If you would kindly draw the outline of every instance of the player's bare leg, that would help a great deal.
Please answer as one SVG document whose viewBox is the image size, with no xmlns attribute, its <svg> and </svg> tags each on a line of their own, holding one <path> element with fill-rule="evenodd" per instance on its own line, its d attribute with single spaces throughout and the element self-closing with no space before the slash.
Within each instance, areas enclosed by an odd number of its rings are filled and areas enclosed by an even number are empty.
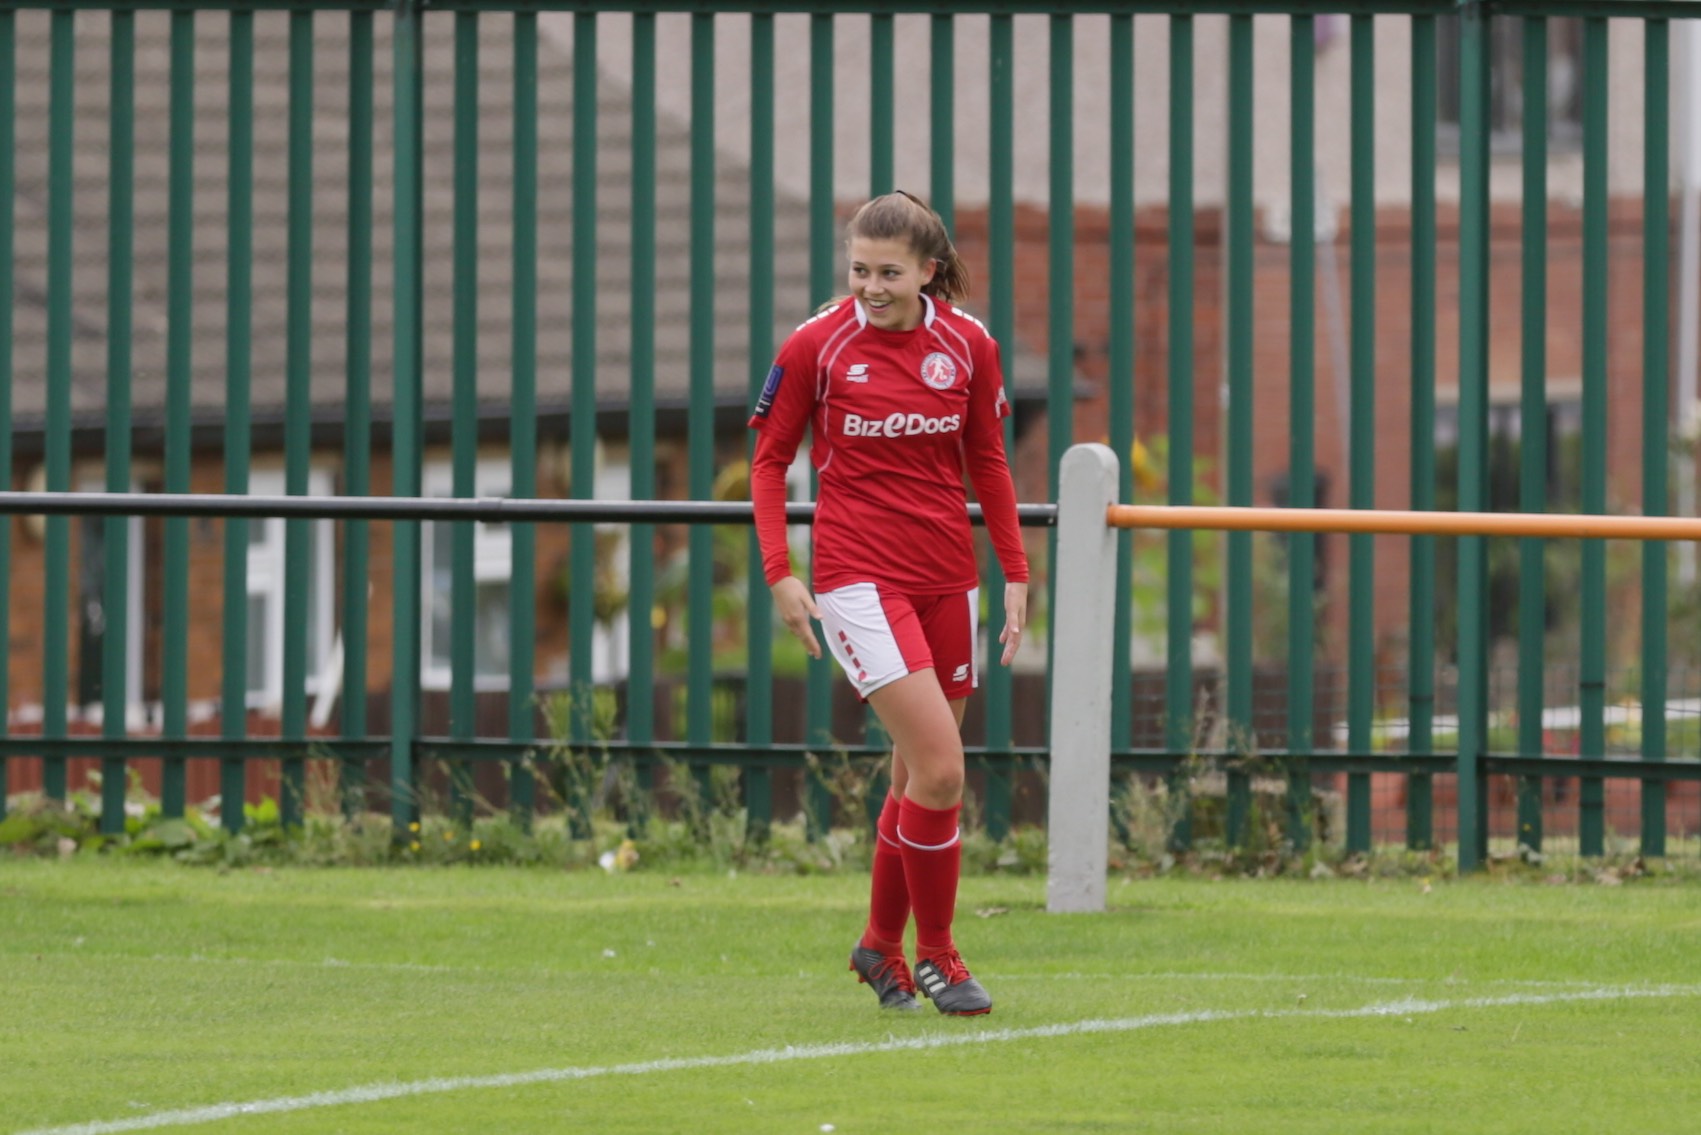
<svg viewBox="0 0 1701 1135">
<path fill-rule="evenodd" d="M 909 779 L 908 767 L 903 758 L 899 747 L 894 744 L 891 759 L 890 782 L 890 796 L 901 800 L 905 794 Z M 949 702 L 960 735 L 961 727 L 966 715 L 967 698 Z"/>
</svg>

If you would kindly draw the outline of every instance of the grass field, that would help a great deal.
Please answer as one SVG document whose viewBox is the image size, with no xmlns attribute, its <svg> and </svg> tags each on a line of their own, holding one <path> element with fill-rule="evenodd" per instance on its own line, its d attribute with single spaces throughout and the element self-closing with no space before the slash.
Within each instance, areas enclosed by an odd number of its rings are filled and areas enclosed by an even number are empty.
<svg viewBox="0 0 1701 1135">
<path fill-rule="evenodd" d="M 66 862 L 17 859 L 0 865 L 0 1133 L 155 1130 L 213 1132 L 827 1132 L 1429 1132 L 1695 1131 L 1701 1104 L 1701 889 L 1693 885 L 1555 886 L 1481 879 L 1450 881 L 1114 881 L 1106 915 L 1046 915 L 1042 878 L 966 879 L 957 938 L 998 1005 L 983 1019 L 882 1015 L 843 960 L 862 920 L 866 878 L 574 873 L 519 869 L 208 870 L 80 857 Z"/>
</svg>

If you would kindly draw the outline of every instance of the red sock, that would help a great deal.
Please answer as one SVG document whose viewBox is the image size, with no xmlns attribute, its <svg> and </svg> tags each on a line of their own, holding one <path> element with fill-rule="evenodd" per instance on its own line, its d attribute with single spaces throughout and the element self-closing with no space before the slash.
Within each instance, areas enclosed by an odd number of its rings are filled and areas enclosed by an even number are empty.
<svg viewBox="0 0 1701 1135">
<path fill-rule="evenodd" d="M 960 805 L 941 810 L 928 808 L 905 796 L 900 806 L 899 824 L 904 872 L 916 923 L 916 953 L 918 958 L 936 957 L 954 949 L 951 932 L 960 872 L 961 852 L 958 823 Z"/>
<path fill-rule="evenodd" d="M 899 799 L 888 793 L 878 822 L 872 865 L 872 879 L 869 921 L 861 942 L 861 946 L 887 954 L 902 954 L 904 936 L 910 913 L 910 902 L 898 836 Z"/>
</svg>

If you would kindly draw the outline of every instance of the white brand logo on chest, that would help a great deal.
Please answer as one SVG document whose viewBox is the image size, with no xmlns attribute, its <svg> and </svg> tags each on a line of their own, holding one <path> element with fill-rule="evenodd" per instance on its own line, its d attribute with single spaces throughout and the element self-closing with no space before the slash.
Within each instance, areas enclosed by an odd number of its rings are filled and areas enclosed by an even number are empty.
<svg viewBox="0 0 1701 1135">
<path fill-rule="evenodd" d="M 867 383 L 869 378 L 868 372 L 869 365 L 864 363 L 851 364 L 845 376 L 846 382 Z"/>
<path fill-rule="evenodd" d="M 898 411 L 881 418 L 866 418 L 853 413 L 845 413 L 842 422 L 842 433 L 848 437 L 893 438 L 955 433 L 961 427 L 961 415 L 955 414 L 933 417 L 918 413 L 906 413 Z"/>
</svg>

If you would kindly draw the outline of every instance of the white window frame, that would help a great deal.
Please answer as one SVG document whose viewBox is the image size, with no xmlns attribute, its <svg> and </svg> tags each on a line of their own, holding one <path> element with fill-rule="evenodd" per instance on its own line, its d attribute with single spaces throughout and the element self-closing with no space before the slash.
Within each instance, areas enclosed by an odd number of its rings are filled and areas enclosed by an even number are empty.
<svg viewBox="0 0 1701 1135">
<path fill-rule="evenodd" d="M 136 516 L 127 520 L 126 675 L 126 715 L 133 716 L 145 710 L 145 702 L 142 696 L 144 676 L 143 665 L 143 638 L 145 631 L 144 545 L 145 535 L 142 517 Z M 78 477 L 78 492 L 105 492 L 105 475 L 89 471 Z M 140 486 L 131 479 L 127 491 L 140 492 Z"/>
<path fill-rule="evenodd" d="M 247 597 L 250 602 L 257 596 L 266 600 L 264 626 L 247 628 L 248 635 L 263 634 L 262 672 L 257 683 L 254 673 L 247 674 L 246 705 L 251 709 L 270 709 L 281 705 L 283 696 L 283 651 L 287 520 L 279 517 L 249 519 L 250 540 L 247 546 Z M 315 623 L 308 628 L 306 694 L 318 696 L 325 666 L 335 646 L 335 531 L 332 521 L 318 519 L 314 524 L 314 543 L 310 585 L 314 589 Z M 285 496 L 287 476 L 282 468 L 259 468 L 250 472 L 248 494 L 256 496 Z M 330 495 L 334 487 L 329 469 L 315 468 L 309 470 L 307 490 L 309 495 Z M 252 536 L 257 530 L 262 536 L 257 543 Z"/>
<path fill-rule="evenodd" d="M 596 622 L 593 629 L 592 683 L 616 682 L 626 677 L 630 669 L 630 617 L 618 617 L 609 623 Z M 629 449 L 611 444 L 601 447 L 594 479 L 593 496 L 599 500 L 631 501 L 632 486 Z M 614 532 L 618 537 L 613 554 L 613 563 L 616 581 L 630 590 L 631 526 L 623 522 L 595 525 L 597 535 Z"/>
<path fill-rule="evenodd" d="M 421 685 L 426 690 L 448 690 L 452 683 L 452 667 L 437 664 L 433 625 L 433 600 L 432 557 L 434 553 L 435 523 L 428 520 L 422 524 L 421 621 Z M 508 524 L 474 523 L 474 582 L 478 583 L 512 583 L 512 533 Z M 506 497 L 511 494 L 512 470 L 510 458 L 479 458 L 475 470 L 474 496 L 479 497 Z M 447 459 L 429 460 L 422 471 L 422 495 L 445 498 L 454 496 L 453 466 Z M 505 665 L 500 674 L 474 675 L 474 689 L 500 691 L 509 688 L 509 674 Z M 515 601 L 510 587 L 509 602 Z"/>
<path fill-rule="evenodd" d="M 809 443 L 800 445 L 786 473 L 786 498 L 789 503 L 812 503 L 814 499 L 812 488 L 812 475 L 814 471 Z M 807 572 L 812 570 L 812 526 L 808 524 L 792 524 L 787 527 L 788 546 Z"/>
<path fill-rule="evenodd" d="M 1548 135 L 1546 143 L 1550 156 L 1581 149 L 1583 64 L 1583 21 L 1576 17 L 1552 17 L 1548 29 Z M 1522 17 L 1496 16 L 1488 30 L 1486 49 L 1490 56 L 1490 86 L 1488 105 L 1491 150 L 1496 154 L 1512 156 L 1522 152 L 1522 34 Z M 1457 155 L 1461 133 L 1456 78 L 1461 62 L 1461 18 L 1455 14 L 1443 17 L 1438 26 L 1437 65 L 1441 85 L 1437 117 L 1438 143 L 1443 153 Z"/>
</svg>

